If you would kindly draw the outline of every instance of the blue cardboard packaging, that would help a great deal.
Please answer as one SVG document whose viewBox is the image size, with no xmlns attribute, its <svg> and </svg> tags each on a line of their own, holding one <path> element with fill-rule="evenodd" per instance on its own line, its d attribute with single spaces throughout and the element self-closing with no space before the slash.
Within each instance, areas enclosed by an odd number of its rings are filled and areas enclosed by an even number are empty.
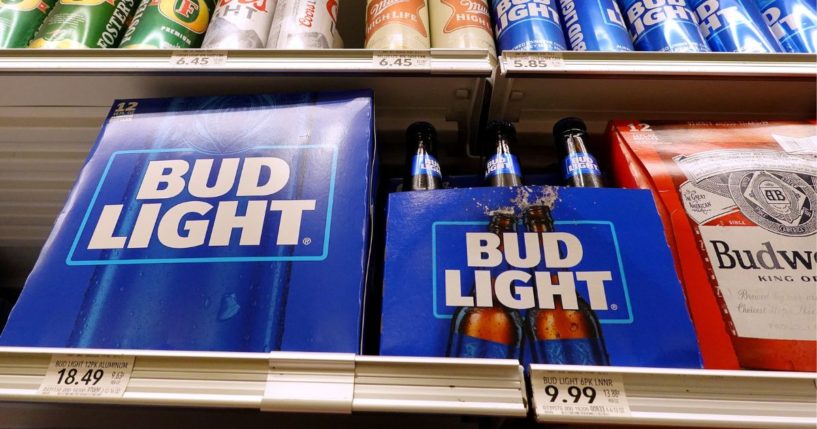
<svg viewBox="0 0 817 429">
<path fill-rule="evenodd" d="M 698 345 L 674 265 L 653 200 L 649 192 L 615 189 L 587 189 L 532 186 L 512 188 L 479 188 L 391 193 L 388 208 L 380 354 L 389 355 L 512 358 L 534 363 L 701 368 Z"/>
<path fill-rule="evenodd" d="M 5 346 L 202 350 L 262 352 L 274 350 L 344 352 L 359 352 L 365 277 L 367 268 L 374 169 L 373 105 L 371 91 L 127 100 L 116 101 L 10 317 L 0 341 Z"/>
</svg>

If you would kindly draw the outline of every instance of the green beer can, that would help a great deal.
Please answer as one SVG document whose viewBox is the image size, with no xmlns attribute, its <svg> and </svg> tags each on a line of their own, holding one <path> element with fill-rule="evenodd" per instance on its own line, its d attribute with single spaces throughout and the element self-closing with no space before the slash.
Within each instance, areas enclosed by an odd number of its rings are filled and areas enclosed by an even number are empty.
<svg viewBox="0 0 817 429">
<path fill-rule="evenodd" d="M 54 6 L 56 0 L 0 0 L 0 48 L 21 48 L 26 47 L 43 21 Z"/>
<path fill-rule="evenodd" d="M 134 0 L 59 0 L 52 13 L 50 13 L 29 45 L 30 48 L 107 48 L 116 47 L 123 33 L 134 7 Z"/>
<path fill-rule="evenodd" d="M 161 48 L 196 48 L 200 47 L 214 7 L 214 0 L 142 0 L 135 14 L 132 22 L 125 34 L 120 45 L 123 48 L 146 48 L 150 49 Z"/>
</svg>

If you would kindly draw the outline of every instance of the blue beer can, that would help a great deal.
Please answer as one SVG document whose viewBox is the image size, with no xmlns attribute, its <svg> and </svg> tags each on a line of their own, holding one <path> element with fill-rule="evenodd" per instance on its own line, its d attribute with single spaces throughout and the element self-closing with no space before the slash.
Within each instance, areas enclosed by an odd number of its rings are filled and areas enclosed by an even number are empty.
<svg viewBox="0 0 817 429">
<path fill-rule="evenodd" d="M 618 5 L 614 0 L 560 0 L 560 9 L 565 38 L 573 51 L 634 51 L 633 44 Z"/>
<path fill-rule="evenodd" d="M 756 0 L 765 22 L 769 27 L 773 35 L 782 46 L 786 52 L 799 53 L 817 53 L 817 2 L 813 0 Z"/>
<path fill-rule="evenodd" d="M 710 52 L 709 48 L 698 27 L 698 19 L 695 13 L 687 4 L 686 0 L 619 0 L 636 50 L 641 51 L 672 52 Z"/>
<path fill-rule="evenodd" d="M 692 5 L 699 19 L 699 28 L 713 51 L 720 52 L 761 53 L 782 52 L 782 49 L 763 19 L 757 6 L 750 0 L 692 0 Z"/>
<path fill-rule="evenodd" d="M 495 0 L 492 4 L 492 9 L 498 48 L 500 52 L 510 50 L 535 51 L 561 51 L 568 50 L 560 22 L 557 0 Z"/>
</svg>

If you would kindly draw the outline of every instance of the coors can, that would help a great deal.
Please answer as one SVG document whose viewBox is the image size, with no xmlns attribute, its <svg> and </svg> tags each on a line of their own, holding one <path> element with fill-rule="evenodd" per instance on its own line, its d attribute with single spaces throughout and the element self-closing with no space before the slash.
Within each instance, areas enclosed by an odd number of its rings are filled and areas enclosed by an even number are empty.
<svg viewBox="0 0 817 429">
<path fill-rule="evenodd" d="M 486 49 L 490 52 L 495 52 L 495 48 L 488 3 L 484 0 L 429 0 L 429 7 L 431 38 L 431 48 L 437 48 L 470 49 L 468 48 Z"/>
<path fill-rule="evenodd" d="M 370 49 L 395 50 L 414 50 L 430 48 L 427 0 L 367 0 L 365 39 L 365 48 Z"/>
<path fill-rule="evenodd" d="M 338 47 L 335 40 L 338 5 L 338 0 L 279 0 L 275 12 L 266 47 L 276 49 L 322 49 Z"/>
<path fill-rule="evenodd" d="M 270 29 L 272 22 L 277 0 L 220 0 L 214 12 L 202 45 L 206 49 L 231 49 L 264 48 L 268 39 Z"/>
</svg>

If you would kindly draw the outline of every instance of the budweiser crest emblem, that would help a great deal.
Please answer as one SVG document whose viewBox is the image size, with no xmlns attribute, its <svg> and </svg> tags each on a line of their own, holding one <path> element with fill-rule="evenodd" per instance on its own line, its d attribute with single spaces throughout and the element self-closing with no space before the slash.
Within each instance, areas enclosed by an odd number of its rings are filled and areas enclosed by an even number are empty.
<svg viewBox="0 0 817 429">
<path fill-rule="evenodd" d="M 729 175 L 729 187 L 731 195 L 738 207 L 745 216 L 766 230 L 788 236 L 808 236 L 817 232 L 817 217 L 815 217 L 814 209 L 817 202 L 817 184 L 808 182 L 800 175 L 792 173 L 769 171 L 758 171 L 754 172 L 737 172 Z"/>
</svg>

